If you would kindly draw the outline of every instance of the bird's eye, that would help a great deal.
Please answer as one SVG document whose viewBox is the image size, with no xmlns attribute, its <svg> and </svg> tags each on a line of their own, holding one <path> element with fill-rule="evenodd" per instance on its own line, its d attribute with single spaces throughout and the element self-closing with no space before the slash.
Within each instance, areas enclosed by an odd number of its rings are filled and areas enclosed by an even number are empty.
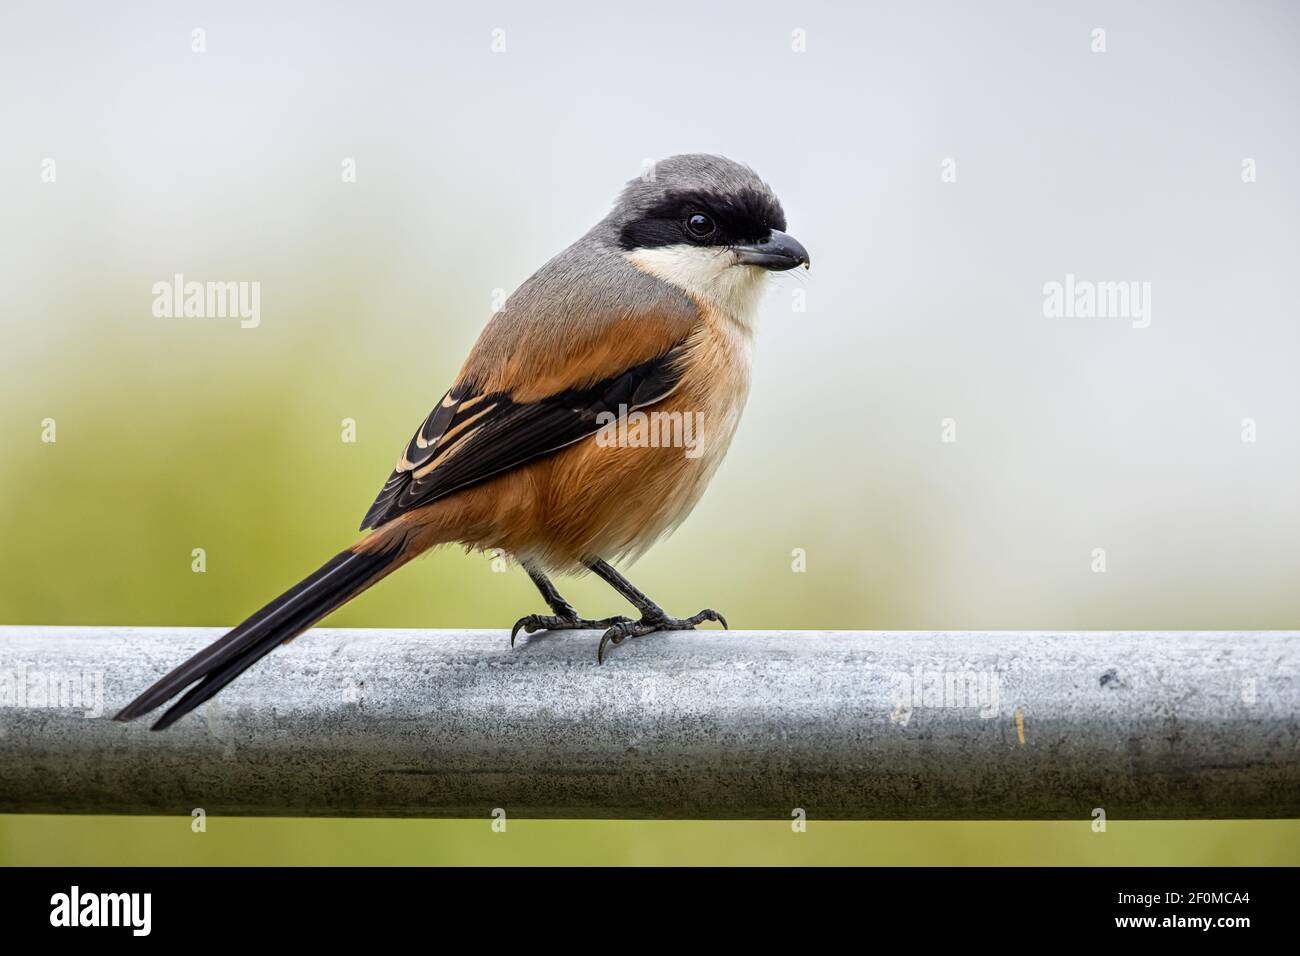
<svg viewBox="0 0 1300 956">
<path fill-rule="evenodd" d="M 714 233 L 716 227 L 714 221 L 707 215 L 696 212 L 686 218 L 686 228 L 695 238 L 706 238 Z"/>
</svg>

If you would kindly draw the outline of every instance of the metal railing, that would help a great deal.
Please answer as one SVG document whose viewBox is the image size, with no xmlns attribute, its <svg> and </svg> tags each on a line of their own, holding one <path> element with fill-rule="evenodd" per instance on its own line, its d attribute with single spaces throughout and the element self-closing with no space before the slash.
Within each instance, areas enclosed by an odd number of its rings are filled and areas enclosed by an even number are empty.
<svg viewBox="0 0 1300 956">
<path fill-rule="evenodd" d="M 502 631 L 314 630 L 269 656 L 200 710 L 162 733 L 111 719 L 119 707 L 222 630 L 97 627 L 0 627 L 0 812 L 273 815 L 604 818 L 925 819 L 1249 818 L 1300 817 L 1300 632 L 701 632 L 657 635 L 627 641 L 596 665 L 596 634 L 568 632 L 522 638 L 513 650 Z"/>
</svg>

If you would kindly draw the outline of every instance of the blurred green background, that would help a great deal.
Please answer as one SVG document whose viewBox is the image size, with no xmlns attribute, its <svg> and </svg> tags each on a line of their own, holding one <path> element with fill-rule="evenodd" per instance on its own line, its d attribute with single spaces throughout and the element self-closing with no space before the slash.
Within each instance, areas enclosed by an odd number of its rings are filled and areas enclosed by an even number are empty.
<svg viewBox="0 0 1300 956">
<path fill-rule="evenodd" d="M 717 606 L 738 628 L 1292 628 L 1300 617 L 1300 437 L 1294 266 L 1300 252 L 1297 117 L 1297 9 L 1285 4 L 1095 5 L 1085 13 L 1014 2 L 980 10 L 949 2 L 913 9 L 767 3 L 464 7 L 222 4 L 45 4 L 0 11 L 0 209 L 0 535 L 0 622 L 16 624 L 231 625 L 345 545 L 402 446 L 446 387 L 498 296 L 587 229 L 646 158 L 703 149 L 747 161 L 772 183 L 817 266 L 806 278 L 782 277 L 765 303 L 751 402 L 731 455 L 691 520 L 635 567 L 636 583 L 671 610 Z M 816 823 L 796 837 L 785 823 L 512 822 L 504 837 L 483 822 L 214 820 L 200 837 L 186 820 L 0 817 L 0 863 L 866 862 L 897 863 L 1300 863 L 1296 822 L 1112 823 L 1104 836 L 1079 823 Z M 415 563 L 333 616 L 337 626 L 504 627 L 541 604 L 525 575 L 449 549 Z M 1153 283 L 1152 322 L 1044 319 L 1041 286 L 1066 275 Z M 189 279 L 261 282 L 261 323 L 153 317 L 151 286 L 179 272 Z M 563 582 L 562 591 L 592 617 L 625 610 L 601 583 Z M 1088 47 L 1098 23 L 1109 32 L 1104 56 Z M 1259 162 L 1259 181 L 1241 182 L 1242 157 Z M 191 572 L 192 549 L 206 550 L 207 573 Z M 1258 422 L 1258 441 L 1240 440 L 1245 417 Z M 1107 549 L 1107 573 L 1091 570 L 1096 547 Z M 944 159 L 956 159 L 957 182 L 940 180 Z M 807 553 L 807 573 L 791 572 L 793 550 Z M 43 420 L 56 421 L 57 442 L 42 442 Z M 342 441 L 343 419 L 356 420 L 356 442 Z M 939 441 L 951 417 L 958 441 Z"/>
<path fill-rule="evenodd" d="M 490 821 L 444 821 L 209 819 L 207 833 L 191 833 L 189 819 L 74 817 L 1 818 L 2 862 L 48 865 L 679 865 L 702 864 L 769 865 L 1165 865 L 1295 865 L 1298 828 L 1293 821 L 1143 822 L 1111 821 L 1105 834 L 1092 833 L 1089 822 L 808 822 L 807 832 L 795 834 L 787 822 L 553 821 L 511 820 L 503 833 L 490 832 Z"/>
</svg>

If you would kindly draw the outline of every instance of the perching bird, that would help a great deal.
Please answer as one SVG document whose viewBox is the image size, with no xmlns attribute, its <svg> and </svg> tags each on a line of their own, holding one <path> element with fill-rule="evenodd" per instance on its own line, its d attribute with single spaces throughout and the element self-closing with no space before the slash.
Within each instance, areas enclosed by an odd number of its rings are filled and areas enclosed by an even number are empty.
<svg viewBox="0 0 1300 956">
<path fill-rule="evenodd" d="M 148 712 L 189 687 L 152 728 L 163 729 L 210 698 L 251 665 L 424 551 L 452 541 L 480 550 L 501 549 L 521 562 L 553 613 L 520 618 L 511 633 L 564 629 L 604 629 L 596 654 L 626 638 L 725 619 L 710 608 L 684 619 L 674 619 L 606 562 L 640 554 L 683 520 L 699 499 L 729 446 L 748 394 L 754 317 L 767 273 L 810 264 L 806 249 L 787 233 L 783 210 L 770 188 L 747 167 L 722 157 L 689 153 L 669 158 L 626 186 L 610 214 L 521 285 L 486 326 L 453 384 L 413 437 L 361 524 L 372 532 L 156 683 L 116 715 L 124 722 Z M 583 619 L 553 586 L 546 572 L 580 572 L 594 571 L 637 609 L 640 618 Z M 657 437 L 682 437 L 696 423 L 692 448 Z"/>
</svg>

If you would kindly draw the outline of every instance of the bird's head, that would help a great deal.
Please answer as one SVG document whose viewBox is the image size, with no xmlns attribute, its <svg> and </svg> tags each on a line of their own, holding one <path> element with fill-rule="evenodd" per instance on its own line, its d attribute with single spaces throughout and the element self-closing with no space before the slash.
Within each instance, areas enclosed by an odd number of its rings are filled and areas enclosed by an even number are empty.
<svg viewBox="0 0 1300 956">
<path fill-rule="evenodd" d="M 701 154 L 682 154 L 665 159 L 626 186 L 604 224 L 624 256 L 637 268 L 677 287 L 694 297 L 739 317 L 751 312 L 766 273 L 810 266 L 809 254 L 802 244 L 786 233 L 785 213 L 771 188 L 748 167 L 723 157 Z"/>
</svg>

